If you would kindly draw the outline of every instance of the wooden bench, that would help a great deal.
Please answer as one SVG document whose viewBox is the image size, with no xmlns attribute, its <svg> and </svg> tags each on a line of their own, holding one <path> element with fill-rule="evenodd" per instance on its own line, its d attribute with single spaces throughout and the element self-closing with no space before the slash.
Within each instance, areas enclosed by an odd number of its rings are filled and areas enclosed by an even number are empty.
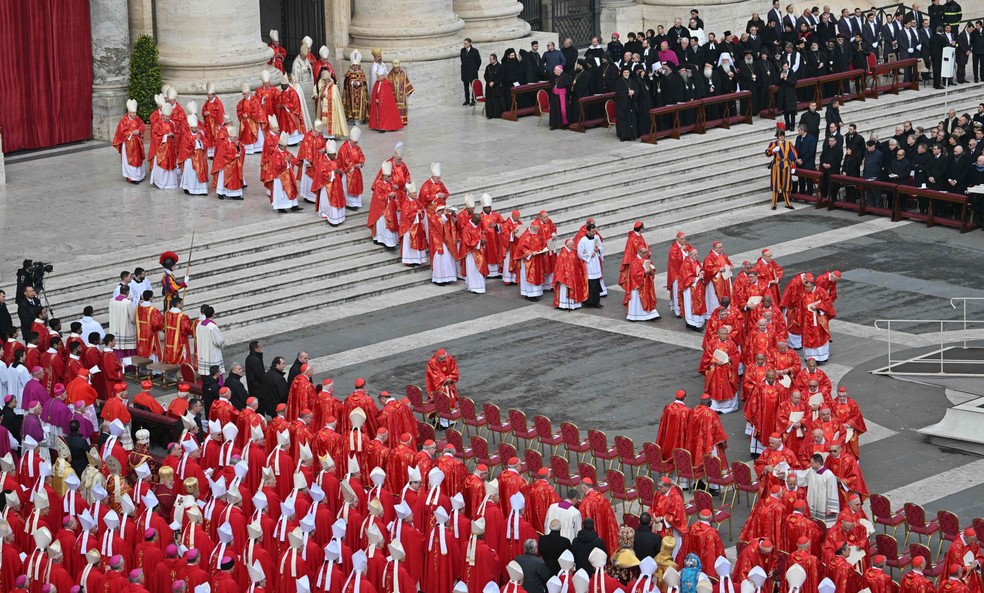
<svg viewBox="0 0 984 593">
<path fill-rule="evenodd" d="M 607 125 L 607 118 L 605 114 L 603 106 L 609 100 L 614 100 L 615 96 L 615 92 L 609 92 L 578 98 L 580 115 L 578 121 L 573 123 L 569 127 L 570 130 L 583 133 L 589 128 Z M 586 119 L 586 111 L 592 106 L 602 104 L 601 117 L 596 118 Z"/>
<path fill-rule="evenodd" d="M 502 114 L 502 118 L 511 121 L 517 121 L 519 117 L 536 114 L 539 110 L 535 99 L 537 91 L 550 89 L 550 84 L 547 82 L 536 82 L 510 87 L 511 104 L 511 108 Z M 528 107 L 520 108 L 518 105 L 518 98 L 528 94 L 532 94 L 534 98 L 533 105 Z"/>
<path fill-rule="evenodd" d="M 790 193 L 790 199 L 815 204 L 818 209 L 825 201 L 825 197 L 820 196 L 820 185 L 823 177 L 823 173 L 819 171 L 798 168 L 793 176 L 795 184 L 795 179 L 808 179 L 814 182 L 814 193 L 810 194 L 800 193 L 795 191 Z"/>
<path fill-rule="evenodd" d="M 654 108 L 649 111 L 651 128 L 648 134 L 641 135 L 640 140 L 645 143 L 656 144 L 658 139 L 669 137 L 679 139 L 685 133 L 695 131 L 702 133 L 703 129 L 698 129 L 698 123 L 702 118 L 702 106 L 699 100 L 685 102 Z M 690 110 L 697 110 L 694 124 L 682 125 L 680 113 Z M 670 128 L 659 129 L 658 119 L 663 116 L 671 116 L 672 122 Z"/>
<path fill-rule="evenodd" d="M 868 180 L 861 178 L 842 175 L 831 175 L 831 182 L 836 183 L 843 187 L 852 187 L 857 189 L 857 198 L 855 202 L 850 202 L 846 200 L 836 199 L 830 200 L 827 205 L 829 211 L 838 208 L 857 211 L 860 217 L 867 214 L 877 214 L 894 217 L 895 204 L 896 200 L 895 193 L 899 186 L 893 183 L 876 180 Z M 877 193 L 888 193 L 891 207 L 887 208 L 878 204 L 870 203 L 866 194 L 868 189 L 873 190 Z"/>
<path fill-rule="evenodd" d="M 970 203 L 966 195 L 900 185 L 897 190 L 893 220 L 907 219 L 925 221 L 927 227 L 932 227 L 938 224 L 957 228 L 962 234 L 974 229 L 971 219 Z M 904 209 L 904 202 L 908 199 L 923 199 L 928 200 L 926 215 L 919 212 L 909 212 Z M 959 213 L 959 218 L 939 217 L 936 213 L 936 208 L 942 204 L 951 204 Z"/>
<path fill-rule="evenodd" d="M 919 58 L 910 58 L 891 62 L 878 64 L 872 68 L 869 77 L 871 83 L 869 91 L 873 98 L 877 98 L 880 93 L 898 94 L 901 89 L 919 90 Z M 901 73 L 908 68 L 913 68 L 911 80 L 905 83 Z M 890 82 L 885 85 L 880 85 L 879 81 L 882 75 L 890 75 Z"/>
<path fill-rule="evenodd" d="M 156 414 L 143 409 L 132 406 L 126 407 L 131 415 L 131 426 L 134 433 L 141 428 L 145 428 L 150 432 L 152 445 L 156 444 L 164 447 L 171 442 L 177 442 L 180 438 L 183 427 L 181 420 L 166 414 Z"/>
<path fill-rule="evenodd" d="M 731 124 L 740 123 L 752 124 L 753 120 L 751 101 L 752 92 L 748 91 L 741 91 L 737 92 L 700 99 L 702 107 L 702 130 L 718 127 L 730 129 Z M 712 120 L 707 119 L 708 106 L 720 105 L 719 117 Z M 741 105 L 743 100 L 745 104 L 744 114 Z M 737 104 L 737 107 L 732 114 L 732 106 Z"/>
</svg>

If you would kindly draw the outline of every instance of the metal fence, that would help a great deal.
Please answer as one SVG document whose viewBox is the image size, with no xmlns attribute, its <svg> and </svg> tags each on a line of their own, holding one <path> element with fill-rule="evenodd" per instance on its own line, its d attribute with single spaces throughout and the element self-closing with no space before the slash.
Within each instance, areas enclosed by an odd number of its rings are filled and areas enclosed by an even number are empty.
<svg viewBox="0 0 984 593">
<path fill-rule="evenodd" d="M 599 8 L 598 0 L 521 0 L 523 8 L 520 17 L 531 25 L 534 30 L 542 30 L 556 32 L 561 40 L 568 37 L 572 39 L 574 46 L 582 47 L 588 45 L 592 36 L 596 35 L 598 30 Z"/>
</svg>

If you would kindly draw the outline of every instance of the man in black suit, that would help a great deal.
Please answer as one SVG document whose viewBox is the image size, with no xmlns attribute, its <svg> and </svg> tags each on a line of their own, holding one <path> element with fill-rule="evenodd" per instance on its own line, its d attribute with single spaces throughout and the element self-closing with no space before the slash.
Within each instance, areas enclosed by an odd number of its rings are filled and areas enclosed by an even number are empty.
<svg viewBox="0 0 984 593">
<path fill-rule="evenodd" d="M 18 316 L 21 323 L 21 334 L 26 337 L 31 328 L 34 321 L 37 317 L 43 307 L 40 301 L 37 297 L 33 286 L 29 285 L 24 288 L 18 303 Z"/>
<path fill-rule="evenodd" d="M 757 12 L 753 12 L 750 19 L 746 22 L 746 33 L 751 33 L 752 27 L 756 27 L 760 32 L 765 25 L 765 21 L 761 18 Z"/>
<path fill-rule="evenodd" d="M 13 328 L 12 319 L 7 307 L 6 300 L 6 293 L 2 290 L 0 290 L 0 335 L 4 340 L 10 336 L 10 330 Z"/>
<path fill-rule="evenodd" d="M 933 75 L 933 83 L 934 89 L 943 89 L 941 71 L 943 50 L 949 43 L 942 26 L 936 28 L 936 33 L 930 38 L 930 52 Z"/>
<path fill-rule="evenodd" d="M 866 21 L 861 30 L 861 36 L 864 50 L 868 52 L 873 52 L 877 54 L 880 47 L 881 33 L 875 20 L 874 15 L 869 14 Z M 891 40 L 887 38 L 886 43 L 891 43 Z"/>
<path fill-rule="evenodd" d="M 560 570 L 559 558 L 566 551 L 570 550 L 571 546 L 571 541 L 562 536 L 560 531 L 561 525 L 559 520 L 553 519 L 548 527 L 549 533 L 540 536 L 538 542 L 538 548 L 541 556 L 548 570 L 553 574 L 557 574 Z"/>
<path fill-rule="evenodd" d="M 471 38 L 466 38 L 463 42 L 463 46 L 460 52 L 460 70 L 464 91 L 464 100 L 463 105 L 475 105 L 474 97 L 471 96 L 471 87 L 472 81 L 478 79 L 478 74 L 481 63 L 481 59 L 478 50 L 472 47 Z"/>
<path fill-rule="evenodd" d="M 654 557 L 660 552 L 662 540 L 661 536 L 653 532 L 652 525 L 652 516 L 647 512 L 643 512 L 640 516 L 640 525 L 636 530 L 633 542 L 633 550 L 637 558 Z"/>
<path fill-rule="evenodd" d="M 956 78 L 958 83 L 966 83 L 966 68 L 973 50 L 975 35 L 975 27 L 973 23 L 968 22 L 964 30 L 959 35 L 957 40 L 956 57 Z"/>
<path fill-rule="evenodd" d="M 771 21 L 776 23 L 775 30 L 777 36 L 781 38 L 782 32 L 782 25 L 784 14 L 781 10 L 779 0 L 773 0 L 772 4 L 772 8 L 768 13 L 766 19 L 767 22 Z"/>
</svg>

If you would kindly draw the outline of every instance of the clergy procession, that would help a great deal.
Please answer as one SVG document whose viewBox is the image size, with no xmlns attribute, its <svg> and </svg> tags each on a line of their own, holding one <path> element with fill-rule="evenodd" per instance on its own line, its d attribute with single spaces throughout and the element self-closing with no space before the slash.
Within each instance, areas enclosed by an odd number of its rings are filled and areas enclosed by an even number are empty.
<svg viewBox="0 0 984 593">
<path fill-rule="evenodd" d="M 242 97 L 236 105 L 234 118 L 218 96 L 212 82 L 206 83 L 206 98 L 201 107 L 193 100 L 181 105 L 176 89 L 165 83 L 155 98 L 157 106 L 150 116 L 149 126 L 139 117 L 137 100 L 127 100 L 127 112 L 118 125 L 112 143 L 120 153 L 123 178 L 136 185 L 149 175 L 150 184 L 162 190 L 181 190 L 187 195 L 209 195 L 213 190 L 219 199 L 243 200 L 246 183 L 242 169 L 247 155 L 260 154 L 260 178 L 273 209 L 281 213 L 304 210 L 298 199 L 313 204 L 316 213 L 334 227 L 344 221 L 346 208 L 354 211 L 361 207 L 365 158 L 359 143 L 363 124 L 379 132 L 401 130 L 408 122 L 408 101 L 414 89 L 398 59 L 387 66 L 380 49 L 372 49 L 373 60 L 368 77 L 362 67 L 360 51 L 352 51 L 350 68 L 339 78 L 329 60 L 329 49 L 323 45 L 315 57 L 310 36 L 304 38 L 289 74 L 285 69 L 286 50 L 280 44 L 277 30 L 269 31 L 273 71 L 264 70 L 259 73 L 259 85 L 252 89 L 250 82 L 242 82 Z M 145 132 L 149 134 L 149 143 L 145 151 Z M 288 146 L 297 146 L 296 154 L 289 151 Z M 309 98 L 306 88 L 314 88 Z"/>
<path fill-rule="evenodd" d="M 0 590 L 22 593 L 96 592 L 157 593 L 247 592 L 422 593 L 637 593 L 699 591 L 790 592 L 973 593 L 981 588 L 981 552 L 972 526 L 956 534 L 944 554 L 910 557 L 911 568 L 896 582 L 865 503 L 879 524 L 916 530 L 868 489 L 860 465 L 859 438 L 868 430 L 859 404 L 820 368 L 830 357 L 830 333 L 839 271 L 787 277 L 768 249 L 736 271 L 718 240 L 702 262 L 682 231 L 669 248 L 666 287 L 680 297 L 670 309 L 703 335 L 705 390 L 691 408 L 682 389 L 664 409 L 653 439 L 638 455 L 630 440 L 609 449 L 604 432 L 582 441 L 574 425 L 530 430 L 523 415 L 504 423 L 494 405 L 479 416 L 476 402 L 458 394 L 461 371 L 452 353 L 439 348 L 425 365 L 423 390 L 409 386 L 406 399 L 372 389 L 361 377 L 343 398 L 331 378 L 315 382 L 316 367 L 302 351 L 289 369 L 280 355 L 265 370 L 259 341 L 253 341 L 244 364 L 223 362 L 224 339 L 208 304 L 194 321 L 181 309 L 190 278 L 176 278 L 177 253 L 162 253 L 164 313 L 152 302 L 155 290 L 143 269 L 122 273 L 109 304 L 109 332 L 93 321 L 90 307 L 62 340 L 59 323 L 39 307 L 19 342 L 18 328 L 10 327 L 3 350 L 7 392 L 0 431 Z M 154 383 L 146 379 L 132 398 L 124 372 L 135 356 L 187 367 L 201 382 L 183 383 L 166 407 L 153 395 Z M 623 262 L 628 308 L 647 314 L 645 293 L 656 293 L 643 224 L 638 222 L 631 233 Z M 720 416 L 743 409 L 751 461 L 727 463 L 729 440 Z M 720 530 L 743 492 L 755 499 L 732 552 L 725 549 Z M 135 428 L 144 413 L 180 421 L 180 437 L 168 443 L 169 433 Z M 590 221 L 577 245 L 602 246 Z M 538 218 L 521 237 L 520 243 L 550 228 Z M 25 286 L 25 308 L 32 305 L 33 287 Z M 498 433 L 498 455 L 488 449 Z"/>
</svg>

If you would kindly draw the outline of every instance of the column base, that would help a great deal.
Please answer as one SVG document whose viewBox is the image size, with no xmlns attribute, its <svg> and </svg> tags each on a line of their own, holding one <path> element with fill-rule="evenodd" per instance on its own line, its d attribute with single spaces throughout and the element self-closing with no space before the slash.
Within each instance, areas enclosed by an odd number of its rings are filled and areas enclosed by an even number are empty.
<svg viewBox="0 0 984 593">
<path fill-rule="evenodd" d="M 454 0 L 454 10 L 458 17 L 465 21 L 465 25 L 460 34 L 461 38 L 470 38 L 474 44 L 486 42 L 505 41 L 523 38 L 530 34 L 531 28 L 528 23 L 518 18 L 523 6 L 518 2 L 510 0 L 500 0 L 496 2 L 490 2 L 486 0 Z"/>
<path fill-rule="evenodd" d="M 115 133 L 118 123 L 126 112 L 127 88 L 123 86 L 108 86 L 94 85 L 92 101 L 93 106 L 92 125 L 92 139 L 111 142 Z"/>
<path fill-rule="evenodd" d="M 210 61 L 202 60 L 200 56 L 191 57 L 187 55 L 177 56 L 169 56 L 162 52 L 160 60 L 164 80 L 178 91 L 179 95 L 204 95 L 207 82 L 214 82 L 217 93 L 239 94 L 242 82 L 248 82 L 252 88 L 260 85 L 260 70 L 269 69 L 273 83 L 277 81 L 279 72 L 266 64 L 272 55 L 272 50 L 264 44 L 227 56 L 216 56 Z"/>
</svg>

